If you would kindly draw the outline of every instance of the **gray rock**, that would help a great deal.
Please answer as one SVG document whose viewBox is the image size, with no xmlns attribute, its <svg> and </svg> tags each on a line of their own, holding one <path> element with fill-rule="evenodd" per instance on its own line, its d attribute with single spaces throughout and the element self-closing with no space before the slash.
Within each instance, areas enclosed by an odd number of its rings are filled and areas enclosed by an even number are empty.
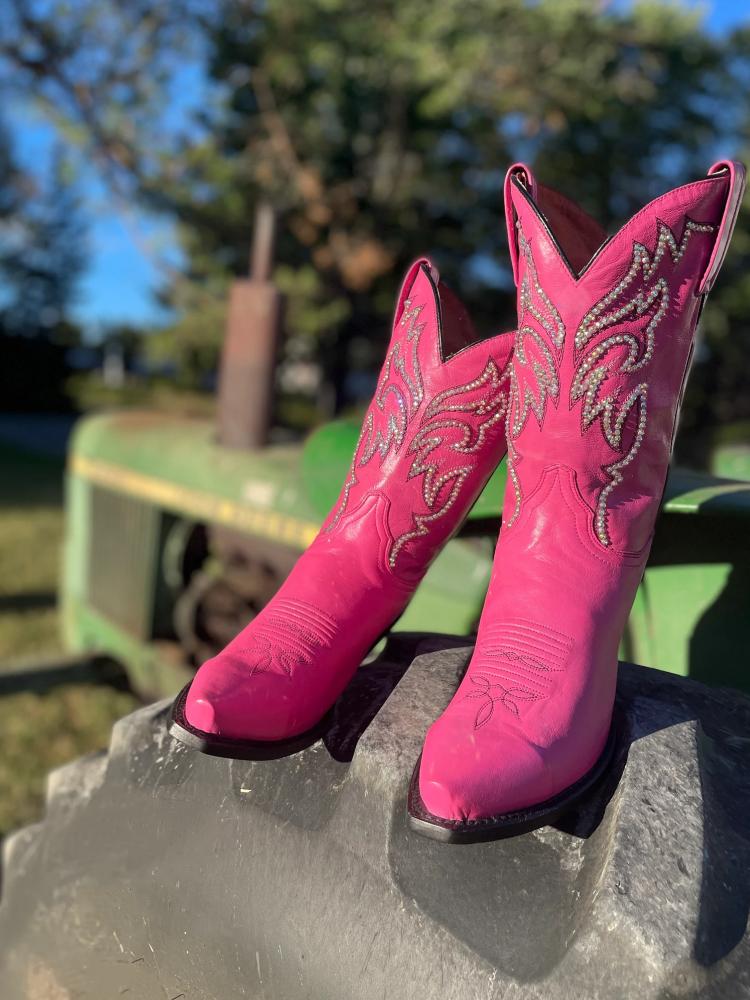
<svg viewBox="0 0 750 1000">
<path fill-rule="evenodd" d="M 445 845 L 417 837 L 404 824 L 406 787 L 427 726 L 447 703 L 470 653 L 461 639 L 399 635 L 377 661 L 362 668 L 339 704 L 325 740 L 285 760 L 253 764 L 206 757 L 175 744 L 165 733 L 166 702 L 138 711 L 115 726 L 109 756 L 69 766 L 49 781 L 47 819 L 8 844 L 0 913 L 0 995 L 6 1000 L 72 1000 L 76 998 L 227 1000 L 244 997 L 289 1000 L 536 998 L 750 998 L 750 953 L 747 927 L 750 886 L 750 699 L 645 668 L 622 665 L 617 696 L 624 721 L 621 745 L 609 778 L 589 800 L 561 823 L 511 840 L 469 846 Z"/>
</svg>

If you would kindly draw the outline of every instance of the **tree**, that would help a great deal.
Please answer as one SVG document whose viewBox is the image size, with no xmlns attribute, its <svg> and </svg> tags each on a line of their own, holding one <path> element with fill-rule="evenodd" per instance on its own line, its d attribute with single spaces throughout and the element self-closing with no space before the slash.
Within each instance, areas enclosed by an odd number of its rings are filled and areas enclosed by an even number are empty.
<svg viewBox="0 0 750 1000">
<path fill-rule="evenodd" d="M 270 200 L 281 220 L 276 279 L 289 298 L 287 325 L 294 355 L 317 358 L 337 392 L 336 407 L 347 404 L 346 373 L 354 367 L 374 369 L 381 357 L 397 284 L 410 259 L 430 252 L 488 330 L 513 323 L 513 301 L 502 222 L 501 187 L 505 166 L 518 157 L 534 160 L 541 178 L 579 199 L 606 227 L 620 221 L 646 199 L 704 169 L 708 150 L 747 117 L 743 87 L 736 84 L 749 65 L 739 37 L 729 42 L 703 32 L 699 16 L 675 3 L 653 0 L 629 7 L 591 4 L 588 0 L 388 0 L 226 1 L 213 5 L 192 0 L 124 5 L 84 0 L 55 21 L 34 13 L 35 0 L 11 0 L 38 49 L 31 63 L 11 34 L 5 57 L 43 86 L 44 99 L 75 125 L 125 189 L 180 220 L 185 265 L 164 284 L 163 298 L 178 309 L 179 318 L 167 337 L 188 366 L 211 364 L 222 338 L 223 300 L 228 279 L 245 271 L 255 204 Z M 170 127 L 163 110 L 180 53 L 189 50 L 204 57 L 210 96 L 189 127 Z M 718 328 L 730 321 L 748 325 L 738 312 L 749 278 L 734 266 L 706 316 L 713 352 L 724 355 Z M 85 52 L 101 42 L 114 23 L 134 39 L 89 70 Z M 45 77 L 46 47 L 55 57 L 53 79 Z M 713 393 L 709 424 L 722 409 Z M 749 223 L 744 219 L 735 243 L 741 245 Z"/>
<path fill-rule="evenodd" d="M 68 175 L 66 160 L 60 153 L 53 157 L 48 177 L 32 178 L 17 165 L 8 130 L 0 124 L 0 407 L 11 410 L 64 409 L 68 404 L 64 391 L 66 347 L 77 341 L 79 332 L 68 314 L 85 261 L 85 226 L 80 217 L 75 186 Z"/>
<path fill-rule="evenodd" d="M 680 440 L 683 446 L 677 456 L 696 464 L 708 463 L 713 446 L 725 440 L 750 444 L 750 277 L 750 205 L 745 198 L 730 247 L 717 284 L 708 299 L 700 327 L 700 340 L 683 407 Z M 722 117 L 722 131 L 725 138 L 723 155 L 732 155 L 750 163 L 750 58 L 750 27 L 744 27 L 733 33 L 726 43 L 723 64 L 726 80 L 726 99 L 715 108 Z"/>
<path fill-rule="evenodd" d="M 80 211 L 80 196 L 70 176 L 67 161 L 59 148 L 52 160 L 48 176 L 43 183 L 26 176 L 23 181 L 25 197 L 17 201 L 6 218 L 6 249 L 0 260 L 0 272 L 5 290 L 6 304 L 1 314 L 5 332 L 25 336 L 50 335 L 69 324 L 69 309 L 74 299 L 77 285 L 86 264 L 86 226 Z"/>
<path fill-rule="evenodd" d="M 220 268 L 242 269 L 253 207 L 261 196 L 274 202 L 283 219 L 277 279 L 290 298 L 289 325 L 322 362 L 330 381 L 341 389 L 354 362 L 373 368 L 381 354 L 396 285 L 408 261 L 424 251 L 434 253 L 442 272 L 464 289 L 484 325 L 513 322 L 501 216 L 501 184 L 504 165 L 523 154 L 536 160 L 543 176 L 577 196 L 607 224 L 679 177 L 718 134 L 710 100 L 721 93 L 721 46 L 702 35 L 696 17 L 655 2 L 625 13 L 595 11 L 590 3 L 463 2 L 414 0 L 376 5 L 329 0 L 298 4 L 272 0 L 261 6 L 229 1 L 210 36 L 210 72 L 228 98 L 205 144 L 188 151 L 183 174 L 168 192 L 191 223 L 185 246 L 195 280 L 202 281 Z M 495 287 L 483 287 L 479 276 L 493 275 Z M 194 215 L 196 190 L 201 192 L 199 219 Z"/>
</svg>

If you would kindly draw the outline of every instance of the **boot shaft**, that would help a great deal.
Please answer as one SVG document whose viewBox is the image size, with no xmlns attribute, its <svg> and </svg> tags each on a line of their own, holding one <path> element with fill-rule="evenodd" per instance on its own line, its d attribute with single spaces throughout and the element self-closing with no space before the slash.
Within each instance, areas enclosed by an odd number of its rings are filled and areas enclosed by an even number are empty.
<svg viewBox="0 0 750 1000">
<path fill-rule="evenodd" d="M 480 341 L 462 304 L 440 278 L 428 259 L 418 260 L 407 273 L 396 308 L 390 344 L 342 492 L 315 545 L 322 548 L 345 544 L 362 531 L 362 518 L 375 525 L 382 542 L 381 567 L 386 574 L 395 574 L 411 585 L 419 579 L 448 537 L 456 530 L 505 452 L 505 423 L 509 388 L 507 368 L 513 345 L 512 332 Z"/>
<path fill-rule="evenodd" d="M 567 199 L 537 183 L 527 166 L 512 166 L 506 180 L 506 210 L 513 268 L 518 287 L 518 328 L 512 365 L 508 428 L 510 484 L 503 513 L 504 530 L 512 530 L 547 469 L 559 466 L 571 471 L 581 503 L 590 510 L 590 541 L 601 550 L 637 553 L 647 550 L 664 485 L 685 381 L 693 349 L 695 329 L 706 294 L 718 272 L 732 231 L 744 185 L 744 170 L 737 164 L 719 163 L 700 181 L 682 186 L 650 202 L 609 239 L 595 221 Z"/>
</svg>

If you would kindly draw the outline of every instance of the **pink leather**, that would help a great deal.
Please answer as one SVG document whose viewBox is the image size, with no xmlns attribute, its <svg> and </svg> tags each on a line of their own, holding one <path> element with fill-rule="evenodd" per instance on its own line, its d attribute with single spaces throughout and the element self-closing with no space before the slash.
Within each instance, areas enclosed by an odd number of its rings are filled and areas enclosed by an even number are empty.
<svg viewBox="0 0 750 1000">
<path fill-rule="evenodd" d="M 611 723 L 615 689 L 618 645 L 647 559 L 674 438 L 675 426 L 702 300 L 697 291 L 729 240 L 745 172 L 733 165 L 665 194 L 642 209 L 607 242 L 598 224 L 534 180 L 529 168 L 519 164 L 510 170 L 506 186 L 511 252 L 518 277 L 518 329 L 511 369 L 511 400 L 508 418 L 508 480 L 493 575 L 470 665 L 450 705 L 426 734 L 418 784 L 424 804 L 435 815 L 456 821 L 495 816 L 544 802 L 584 776 L 602 753 Z"/>
<path fill-rule="evenodd" d="M 409 270 L 398 301 L 392 337 L 374 399 L 367 412 L 353 462 L 338 501 L 311 547 L 304 553 L 274 599 L 219 655 L 203 665 L 193 680 L 185 706 L 189 723 L 207 732 L 242 739 L 277 740 L 295 736 L 314 726 L 334 702 L 375 640 L 399 617 L 434 557 L 459 526 L 505 452 L 505 418 L 508 399 L 507 364 L 513 343 L 512 332 L 478 342 L 467 313 L 426 260 L 417 261 Z"/>
</svg>

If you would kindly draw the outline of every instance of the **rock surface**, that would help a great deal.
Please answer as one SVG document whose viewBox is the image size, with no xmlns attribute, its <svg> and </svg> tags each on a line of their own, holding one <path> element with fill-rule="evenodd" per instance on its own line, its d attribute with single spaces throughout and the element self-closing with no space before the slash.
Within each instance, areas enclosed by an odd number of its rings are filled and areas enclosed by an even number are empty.
<svg viewBox="0 0 750 1000">
<path fill-rule="evenodd" d="M 638 998 L 750 998 L 750 699 L 644 668 L 621 665 L 617 698 L 624 722 L 617 758 L 608 780 L 588 802 L 562 823 L 508 841 L 468 846 L 442 845 L 409 833 L 404 820 L 407 784 L 427 726 L 447 703 L 470 653 L 463 640 L 424 636 L 397 636 L 378 660 L 362 668 L 339 704 L 326 739 L 290 759 L 261 763 L 230 761 L 199 755 L 172 741 L 165 731 L 166 702 L 139 711 L 116 724 L 109 753 L 69 765 L 49 778 L 46 820 L 6 840 L 0 918 L 0 995 L 5 1000 L 105 1000 L 124 996 L 129 1000 L 360 1000 L 473 1000 L 477 998 Z"/>
</svg>

